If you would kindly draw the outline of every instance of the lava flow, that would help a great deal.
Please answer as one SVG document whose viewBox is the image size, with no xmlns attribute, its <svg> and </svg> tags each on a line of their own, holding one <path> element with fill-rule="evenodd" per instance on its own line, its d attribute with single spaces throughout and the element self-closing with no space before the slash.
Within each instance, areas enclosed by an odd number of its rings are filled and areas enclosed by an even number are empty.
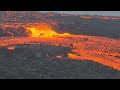
<svg viewBox="0 0 120 90">
<path fill-rule="evenodd" d="M 32 28 L 27 28 L 27 31 L 30 32 L 29 35 L 31 37 L 52 37 L 57 35 L 57 34 L 49 25 L 45 24 L 40 24 L 42 25 L 31 27 Z"/>
<path fill-rule="evenodd" d="M 29 36 L 32 37 L 49 37 L 47 38 L 58 36 L 62 36 L 71 35 L 69 33 L 59 34 L 56 32 L 55 32 L 53 28 L 46 24 L 42 24 L 38 26 L 34 26 L 32 27 L 31 25 L 31 28 L 27 28 L 27 32 L 29 32 Z"/>
<path fill-rule="evenodd" d="M 53 28 L 46 24 L 43 25 L 27 27 L 26 29 L 29 34 L 29 37 L 13 37 L 9 38 L 5 37 L 0 38 L 0 46 L 7 46 L 9 50 L 14 49 L 16 49 L 12 46 L 15 46 L 19 44 L 42 44 L 58 46 L 69 47 L 72 49 L 71 52 L 68 53 L 68 58 L 76 60 L 89 60 L 105 65 L 113 68 L 117 70 L 120 70 L 120 58 L 118 58 L 120 55 L 120 40 L 118 39 L 113 39 L 102 37 L 93 36 L 79 35 L 73 35 L 68 33 L 60 34 L 56 32 L 55 31 Z M 62 58 L 64 57 L 58 56 L 55 57 Z M 13 47 L 8 47 L 11 46 Z M 50 38 L 51 37 L 53 38 Z"/>
</svg>

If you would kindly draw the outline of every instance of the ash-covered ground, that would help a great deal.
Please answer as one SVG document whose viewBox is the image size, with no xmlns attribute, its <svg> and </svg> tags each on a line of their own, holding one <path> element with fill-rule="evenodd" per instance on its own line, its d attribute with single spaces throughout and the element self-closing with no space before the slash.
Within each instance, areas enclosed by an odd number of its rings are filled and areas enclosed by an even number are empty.
<svg viewBox="0 0 120 90">
<path fill-rule="evenodd" d="M 9 50 L 5 47 L 0 47 L 0 79 L 120 79 L 120 71 L 114 69 L 92 61 L 84 60 L 73 60 L 68 58 L 67 53 L 71 51 L 71 48 L 64 47 L 60 46 L 49 46 L 40 44 L 36 45 L 17 45 L 15 50 Z M 108 20 L 100 19 L 96 17 L 89 19 L 81 18 L 78 16 L 61 16 L 57 14 L 54 15 L 56 16 L 52 16 L 48 19 L 52 19 L 58 22 L 59 28 L 55 30 L 60 33 L 64 32 L 68 32 L 72 34 L 78 34 L 94 36 L 100 36 L 118 39 L 120 39 L 120 20 Z M 11 34 L 3 32 L 1 34 L 0 32 L 0 37 L 8 35 L 9 37 Z M 3 21 L 2 18 L 0 22 L 7 22 L 3 18 Z M 59 56 L 60 54 L 63 58 L 58 58 L 55 56 Z M 12 29 L 10 32 L 13 33 Z M 37 18 L 33 18 L 31 19 L 35 19 Z M 0 30 L 3 31 L 1 28 Z M 3 14 L 3 13 L 4 12 L 0 13 Z M 18 32 L 13 32 L 16 33 Z"/>
</svg>

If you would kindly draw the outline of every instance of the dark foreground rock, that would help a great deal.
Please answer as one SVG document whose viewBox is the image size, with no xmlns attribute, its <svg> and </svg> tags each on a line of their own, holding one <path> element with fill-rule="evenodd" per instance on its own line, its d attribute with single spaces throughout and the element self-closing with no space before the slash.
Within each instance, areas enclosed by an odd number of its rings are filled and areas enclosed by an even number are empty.
<svg viewBox="0 0 120 90">
<path fill-rule="evenodd" d="M 100 65 L 102 64 L 95 63 L 91 61 L 81 61 L 71 60 L 67 58 L 67 56 L 60 59 L 54 58 L 53 57 L 62 53 L 66 54 L 69 50 L 67 47 L 64 51 L 62 50 L 66 48 L 59 47 L 47 46 L 30 46 L 22 48 L 18 48 L 14 51 L 10 52 L 4 49 L 4 54 L 1 48 L 0 55 L 0 79 L 120 79 L 120 71 L 115 70 L 112 68 L 106 66 Z M 47 54 L 51 55 L 51 57 L 47 57 Z M 32 48 L 34 47 L 34 49 Z M 51 50 L 51 54 L 50 52 Z"/>
</svg>

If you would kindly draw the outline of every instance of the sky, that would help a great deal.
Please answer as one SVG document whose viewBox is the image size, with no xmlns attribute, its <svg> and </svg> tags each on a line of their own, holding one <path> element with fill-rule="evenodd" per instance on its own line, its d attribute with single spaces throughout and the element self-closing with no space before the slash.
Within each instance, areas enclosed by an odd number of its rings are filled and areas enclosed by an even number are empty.
<svg viewBox="0 0 120 90">
<path fill-rule="evenodd" d="M 84 15 L 82 14 L 94 15 L 98 15 L 111 16 L 120 16 L 120 11 L 41 11 L 44 12 L 56 12 L 70 14 L 81 14 Z"/>
</svg>

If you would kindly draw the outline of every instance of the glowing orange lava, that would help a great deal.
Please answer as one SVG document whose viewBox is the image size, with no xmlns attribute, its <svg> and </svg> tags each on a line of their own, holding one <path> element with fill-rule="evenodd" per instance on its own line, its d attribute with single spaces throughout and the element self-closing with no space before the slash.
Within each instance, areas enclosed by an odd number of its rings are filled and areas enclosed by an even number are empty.
<svg viewBox="0 0 120 90">
<path fill-rule="evenodd" d="M 46 24 L 41 24 L 38 26 L 32 26 L 29 28 L 27 28 L 27 32 L 29 32 L 29 36 L 32 37 L 51 37 L 60 36 L 64 36 L 71 35 L 69 33 L 57 34 L 59 33 L 55 32 L 55 30 L 48 25 Z"/>
<path fill-rule="evenodd" d="M 6 48 L 9 48 L 7 49 L 11 51 L 15 50 L 15 47 L 14 46 L 10 46 Z"/>
<path fill-rule="evenodd" d="M 34 37 L 53 37 L 58 35 L 49 25 L 45 24 L 42 24 L 38 26 L 34 26 L 30 28 L 27 28 L 27 30 L 31 32 L 31 35 L 29 36 Z"/>
<path fill-rule="evenodd" d="M 111 67 L 117 70 L 120 70 L 120 58 L 118 58 L 120 55 L 120 40 L 118 39 L 113 39 L 102 37 L 93 36 L 79 35 L 74 35 L 67 33 L 60 34 L 56 32 L 55 31 L 54 29 L 47 24 L 40 24 L 39 26 L 35 26 L 31 25 L 32 26 L 27 27 L 27 31 L 29 32 L 29 37 L 4 37 L 0 38 L 0 46 L 7 46 L 9 50 L 13 50 L 16 48 L 14 47 L 8 47 L 10 46 L 14 46 L 18 44 L 42 44 L 58 46 L 66 47 L 70 47 L 72 49 L 71 52 L 68 53 L 68 58 L 76 60 L 91 60 L 91 61 L 99 63 L 103 65 Z M 56 58 L 64 58 L 61 56 L 56 56 Z M 51 37 L 53 38 L 48 38 Z"/>
<path fill-rule="evenodd" d="M 63 56 L 60 55 L 56 56 L 56 58 L 63 58 L 61 57 Z"/>
</svg>

